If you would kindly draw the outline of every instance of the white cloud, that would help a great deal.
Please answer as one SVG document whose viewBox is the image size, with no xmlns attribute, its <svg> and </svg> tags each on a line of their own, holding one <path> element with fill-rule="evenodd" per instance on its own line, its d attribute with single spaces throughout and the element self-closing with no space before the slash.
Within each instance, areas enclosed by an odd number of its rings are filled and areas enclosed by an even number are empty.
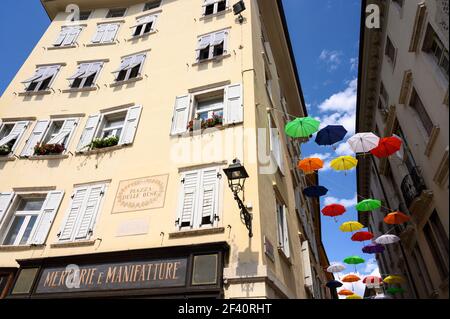
<svg viewBox="0 0 450 319">
<path fill-rule="evenodd" d="M 336 148 L 335 153 L 340 156 L 350 155 L 354 155 L 355 154 L 352 149 L 351 149 L 349 144 L 346 142 L 342 142 L 344 143 L 338 144 L 340 145 Z"/>
<path fill-rule="evenodd" d="M 367 286 L 363 283 L 363 279 L 367 276 L 380 276 L 379 269 L 375 258 L 367 260 L 364 270 L 361 272 L 351 272 L 361 278 L 361 280 L 355 283 L 343 283 L 343 286 L 339 289 L 346 289 L 350 290 L 354 292 L 363 298 L 366 287 Z M 344 273 L 337 273 L 339 279 L 350 273 L 342 274 Z M 340 299 L 345 299 L 345 296 L 339 296 Z"/>
<path fill-rule="evenodd" d="M 325 160 L 331 157 L 331 153 L 316 153 L 314 154 L 309 155 L 306 157 L 311 158 L 318 158 L 322 160 Z"/>
<path fill-rule="evenodd" d="M 377 262 L 375 258 L 370 258 L 372 259 L 367 260 L 365 266 L 364 273 L 370 275 L 375 275 L 374 272 L 378 272 L 378 276 L 379 275 L 379 271 Z"/>
<path fill-rule="evenodd" d="M 335 197 L 329 196 L 325 197 L 324 200 L 324 204 L 327 205 L 334 204 L 338 204 L 342 205 L 347 208 L 353 206 L 355 206 L 357 203 L 357 194 L 355 194 L 353 198 L 349 199 L 339 199 Z"/>
<path fill-rule="evenodd" d="M 357 79 L 355 78 L 349 82 L 348 87 L 343 91 L 334 94 L 323 102 L 318 107 L 321 112 L 336 111 L 346 112 L 350 112 L 354 111 L 356 107 L 357 89 Z"/>
<path fill-rule="evenodd" d="M 319 59 L 326 64 L 328 71 L 332 71 L 336 70 L 341 63 L 342 62 L 341 57 L 344 54 L 340 51 L 333 51 L 323 50 L 320 55 Z"/>
<path fill-rule="evenodd" d="M 358 59 L 356 58 L 351 58 L 349 62 L 350 64 L 350 70 L 352 71 L 357 70 L 358 66 Z"/>
</svg>

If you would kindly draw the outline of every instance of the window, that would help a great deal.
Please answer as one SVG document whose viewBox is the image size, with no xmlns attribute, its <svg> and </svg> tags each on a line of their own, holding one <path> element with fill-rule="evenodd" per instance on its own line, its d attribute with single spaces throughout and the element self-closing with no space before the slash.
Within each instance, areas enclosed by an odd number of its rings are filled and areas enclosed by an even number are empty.
<svg viewBox="0 0 450 319">
<path fill-rule="evenodd" d="M 14 151 L 27 127 L 29 122 L 27 121 L 20 121 L 18 122 L 8 122 L 0 124 L 0 156 L 10 155 Z"/>
<path fill-rule="evenodd" d="M 146 16 L 139 19 L 137 21 L 136 25 L 134 26 L 133 37 L 136 37 L 144 35 L 154 31 L 154 27 L 155 21 L 157 17 L 156 15 L 151 15 L 153 16 Z"/>
<path fill-rule="evenodd" d="M 22 82 L 26 87 L 26 92 L 34 92 L 45 91 L 49 89 L 53 81 L 60 69 L 62 65 L 54 65 L 50 66 L 43 66 L 37 68 L 34 75 L 30 78 Z"/>
<path fill-rule="evenodd" d="M 272 103 L 273 103 L 273 82 L 271 73 L 269 68 L 266 64 L 265 67 L 265 82 L 266 90 Z"/>
<path fill-rule="evenodd" d="M 2 213 L 5 217 L 0 229 L 1 241 L 2 245 L 8 245 L 17 246 L 35 244 L 44 244 L 57 210 L 63 197 L 64 191 L 53 191 L 46 194 L 34 194 L 30 195 L 9 193 L 0 193 L 0 218 Z"/>
<path fill-rule="evenodd" d="M 81 11 L 79 16 L 79 20 L 82 21 L 88 20 L 92 12 L 93 11 Z"/>
<path fill-rule="evenodd" d="M 203 6 L 203 15 L 206 16 L 219 13 L 225 11 L 227 8 L 227 0 L 205 0 Z"/>
<path fill-rule="evenodd" d="M 411 255 L 415 264 L 416 273 L 417 278 L 419 279 L 418 284 L 421 286 L 418 292 L 424 292 L 425 296 L 421 297 L 428 298 L 431 294 L 433 290 L 432 283 L 427 267 L 420 249 L 417 243 Z"/>
<path fill-rule="evenodd" d="M 60 154 L 66 150 L 74 131 L 78 121 L 78 119 L 72 118 L 71 119 L 45 120 L 38 120 L 21 154 L 22 157 L 27 157 L 35 155 L 53 155 Z M 48 145 L 59 145 L 63 147 L 56 150 L 49 150 L 48 153 L 41 153 L 36 151 L 36 146 Z"/>
<path fill-rule="evenodd" d="M 13 288 L 11 294 L 15 295 L 22 294 L 27 294 L 31 293 L 32 287 L 37 275 L 39 271 L 39 268 L 23 268 L 25 269 L 21 269 Z"/>
<path fill-rule="evenodd" d="M 198 170 L 184 172 L 181 176 L 181 186 L 179 204 L 176 225 L 180 230 L 215 226 L 219 218 L 219 200 L 222 195 L 220 180 L 220 167 L 211 167 Z"/>
<path fill-rule="evenodd" d="M 144 11 L 146 11 L 154 9 L 160 7 L 161 4 L 161 0 L 153 0 L 155 1 L 152 1 L 145 3 L 143 12 Z"/>
<path fill-rule="evenodd" d="M 426 34 L 424 42 L 423 51 L 429 53 L 433 58 L 435 62 L 439 67 L 448 80 L 449 76 L 449 53 L 440 39 L 431 26 L 429 24 Z"/>
<path fill-rule="evenodd" d="M 197 60 L 202 61 L 211 59 L 222 56 L 227 52 L 227 43 L 228 31 L 221 31 L 214 33 L 210 34 L 199 37 L 198 41 L 199 43 L 197 50 Z"/>
<path fill-rule="evenodd" d="M 82 27 L 76 26 L 72 26 L 74 27 L 64 27 L 60 32 L 60 33 L 57 38 L 53 44 L 56 47 L 62 47 L 74 45 L 79 35 L 82 30 Z"/>
<path fill-rule="evenodd" d="M 119 68 L 113 72 L 116 76 L 116 82 L 120 82 L 129 80 L 140 76 L 142 71 L 144 62 L 147 54 L 138 54 L 132 56 L 124 57 Z"/>
<path fill-rule="evenodd" d="M 95 184 L 97 185 L 82 186 L 75 188 L 68 211 L 65 216 L 61 229 L 58 235 L 60 242 L 71 242 L 81 240 L 87 240 L 91 237 L 95 225 L 101 202 L 106 190 L 106 184 Z"/>
<path fill-rule="evenodd" d="M 103 62 L 93 62 L 91 63 L 81 63 L 78 67 L 76 73 L 72 76 L 67 79 L 70 81 L 70 86 L 72 89 L 76 89 L 92 87 L 95 83 L 95 81 L 103 65 Z"/>
<path fill-rule="evenodd" d="M 141 106 L 134 106 L 123 110 L 93 115 L 89 117 L 79 142 L 77 149 L 78 152 L 86 151 L 91 148 L 91 144 L 93 140 L 98 139 L 102 140 L 108 138 L 115 137 L 117 141 L 116 145 L 125 145 L 133 143 L 142 108 Z"/>
<path fill-rule="evenodd" d="M 277 218 L 278 232 L 278 245 L 286 257 L 290 258 L 289 243 L 289 239 L 287 221 L 287 207 L 279 202 L 277 200 L 276 207 Z"/>
<path fill-rule="evenodd" d="M 108 43 L 112 43 L 114 42 L 119 28 L 119 24 L 100 24 L 97 26 L 97 30 L 92 40 L 92 43 L 97 44 Z"/>
<path fill-rule="evenodd" d="M 395 65 L 396 51 L 396 49 L 393 44 L 389 36 L 387 36 L 386 43 L 385 54 L 389 59 L 392 64 Z"/>
<path fill-rule="evenodd" d="M 440 274 L 441 279 L 447 279 L 449 272 L 449 241 L 444 228 L 442 224 L 438 214 L 436 210 L 434 210 L 427 224 L 423 227 L 424 234 L 435 262 Z"/>
<path fill-rule="evenodd" d="M 269 113 L 268 117 L 269 129 L 269 133 L 270 149 L 272 157 L 276 162 L 282 174 L 284 174 L 284 170 L 283 151 L 282 147 L 280 134 L 271 115 Z"/>
<path fill-rule="evenodd" d="M 176 97 L 172 122 L 171 135 L 176 135 L 184 133 L 189 129 L 194 129 L 193 120 L 198 120 L 200 125 L 203 121 L 203 128 L 219 125 L 227 125 L 239 123 L 243 121 L 242 88 L 241 84 L 234 84 L 218 89 L 214 89 L 204 92 L 200 92 L 190 96 L 190 94 Z"/>
<path fill-rule="evenodd" d="M 389 101 L 389 96 L 387 92 L 383 83 L 384 82 L 380 82 L 380 94 L 383 100 L 384 106 L 384 108 L 387 108 Z"/>
<path fill-rule="evenodd" d="M 106 18 L 114 18 L 123 17 L 125 14 L 127 9 L 125 8 L 116 8 L 114 9 L 110 9 L 107 14 Z"/>
<path fill-rule="evenodd" d="M 422 102 L 415 89 L 413 89 L 413 90 L 410 103 L 410 107 L 412 107 L 415 111 L 419 118 L 421 123 L 425 130 L 428 136 L 430 136 L 433 129 L 434 125 L 425 108 Z"/>
</svg>

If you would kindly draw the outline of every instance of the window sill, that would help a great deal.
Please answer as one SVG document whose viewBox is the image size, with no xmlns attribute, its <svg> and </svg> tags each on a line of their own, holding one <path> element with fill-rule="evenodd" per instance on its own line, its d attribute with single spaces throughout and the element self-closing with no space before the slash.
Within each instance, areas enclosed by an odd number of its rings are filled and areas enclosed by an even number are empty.
<svg viewBox="0 0 450 319">
<path fill-rule="evenodd" d="M 85 44 L 85 47 L 94 47 L 101 46 L 114 45 L 118 43 L 117 41 L 112 41 L 114 42 L 97 43 L 93 43 Z"/>
<path fill-rule="evenodd" d="M 226 58 L 231 57 L 231 54 L 226 54 L 224 55 L 223 55 L 211 58 L 198 61 L 192 64 L 192 66 L 196 66 L 209 63 L 210 62 L 216 62 L 216 63 L 221 61 Z"/>
<path fill-rule="evenodd" d="M 149 32 L 141 35 L 135 36 L 133 36 L 125 41 L 129 42 L 140 39 L 149 37 L 149 36 L 158 32 L 158 30 L 153 30 Z"/>
<path fill-rule="evenodd" d="M 232 10 L 231 8 L 227 8 L 226 10 L 216 13 L 208 15 L 202 15 L 199 20 L 201 21 L 208 20 L 213 19 L 211 18 L 222 16 L 227 14 L 228 13 L 232 12 Z"/>
<path fill-rule="evenodd" d="M 111 152 L 113 151 L 122 149 L 132 144 L 123 144 L 121 145 L 117 145 L 115 146 L 102 148 L 98 149 L 94 149 L 86 151 L 80 151 L 76 152 L 76 155 L 89 155 L 105 153 Z"/>
<path fill-rule="evenodd" d="M 45 95 L 49 95 L 54 91 L 50 90 L 45 90 L 41 91 L 31 91 L 21 92 L 17 94 L 20 96 L 36 96 Z"/>
<path fill-rule="evenodd" d="M 4 156 L 0 156 L 0 162 L 4 162 L 15 161 L 16 157 L 15 157 L 11 155 L 8 155 Z"/>
<path fill-rule="evenodd" d="M 138 76 L 138 77 L 131 79 L 123 81 L 121 81 L 110 84 L 110 87 L 116 87 L 132 83 L 137 82 L 143 80 L 143 76 Z"/>
<path fill-rule="evenodd" d="M 66 46 L 57 46 L 47 47 L 47 50 L 52 50 L 67 49 L 75 48 L 78 46 L 76 45 L 68 45 Z"/>
<path fill-rule="evenodd" d="M 205 129 L 197 130 L 189 130 L 181 133 L 175 134 L 171 134 L 171 136 L 187 137 L 191 137 L 200 135 L 205 134 L 210 134 L 215 132 L 224 130 L 238 126 L 242 125 L 243 121 L 239 122 L 227 124 L 214 126 L 215 127 L 210 127 Z"/>
<path fill-rule="evenodd" d="M 216 228 L 200 229 L 185 231 L 181 231 L 170 233 L 169 234 L 169 239 L 175 239 L 193 237 L 211 235 L 218 234 L 222 234 L 225 232 L 225 228 L 221 227 L 220 228 Z"/>
<path fill-rule="evenodd" d="M 292 261 L 290 257 L 287 257 L 284 251 L 281 247 L 278 247 L 278 250 L 279 254 L 286 263 L 290 266 L 292 265 Z"/>
<path fill-rule="evenodd" d="M 96 240 L 82 240 L 84 241 L 65 242 L 54 243 L 49 246 L 52 248 L 61 248 L 80 247 L 92 246 L 95 244 Z"/>
<path fill-rule="evenodd" d="M 27 158 L 30 160 L 49 160 L 64 159 L 69 158 L 69 155 L 67 154 L 59 154 L 55 155 L 44 155 L 38 156 L 40 155 L 34 155 Z"/>
<path fill-rule="evenodd" d="M 69 93 L 86 92 L 94 91 L 98 90 L 98 87 L 96 86 L 92 86 L 92 87 L 74 88 L 73 88 L 62 90 L 62 93 Z"/>
<path fill-rule="evenodd" d="M 0 251 L 22 251 L 29 250 L 35 248 L 41 248 L 45 246 L 46 245 L 0 245 Z"/>
</svg>

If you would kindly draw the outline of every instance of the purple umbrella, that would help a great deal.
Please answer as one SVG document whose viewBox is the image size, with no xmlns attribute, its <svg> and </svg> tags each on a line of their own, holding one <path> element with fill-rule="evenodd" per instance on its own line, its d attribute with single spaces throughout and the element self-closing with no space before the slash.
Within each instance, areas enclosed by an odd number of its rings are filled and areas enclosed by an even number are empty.
<svg viewBox="0 0 450 319">
<path fill-rule="evenodd" d="M 362 248 L 362 251 L 367 254 L 373 254 L 382 253 L 385 249 L 386 248 L 382 245 L 378 244 L 371 244 Z"/>
</svg>

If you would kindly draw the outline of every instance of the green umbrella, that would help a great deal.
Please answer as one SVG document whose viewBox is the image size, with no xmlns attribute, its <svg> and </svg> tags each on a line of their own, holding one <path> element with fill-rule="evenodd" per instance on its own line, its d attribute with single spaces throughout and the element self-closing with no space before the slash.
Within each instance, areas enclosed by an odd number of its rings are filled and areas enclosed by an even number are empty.
<svg viewBox="0 0 450 319">
<path fill-rule="evenodd" d="M 320 121 L 310 117 L 304 117 L 302 118 L 298 118 L 286 124 L 285 129 L 285 133 L 289 136 L 295 138 L 303 138 L 308 137 L 319 130 Z"/>
<path fill-rule="evenodd" d="M 398 287 L 391 287 L 387 289 L 387 292 L 390 294 L 394 295 L 398 293 L 402 293 L 405 292 L 405 289 Z"/>
<path fill-rule="evenodd" d="M 366 211 L 371 211 L 377 209 L 381 207 L 381 201 L 379 200 L 371 199 L 367 199 L 360 202 L 356 205 L 356 209 L 359 211 L 368 212 Z"/>
<path fill-rule="evenodd" d="M 351 256 L 344 259 L 344 263 L 349 264 L 355 264 L 353 265 L 364 263 L 365 261 L 364 259 L 358 256 Z"/>
</svg>

